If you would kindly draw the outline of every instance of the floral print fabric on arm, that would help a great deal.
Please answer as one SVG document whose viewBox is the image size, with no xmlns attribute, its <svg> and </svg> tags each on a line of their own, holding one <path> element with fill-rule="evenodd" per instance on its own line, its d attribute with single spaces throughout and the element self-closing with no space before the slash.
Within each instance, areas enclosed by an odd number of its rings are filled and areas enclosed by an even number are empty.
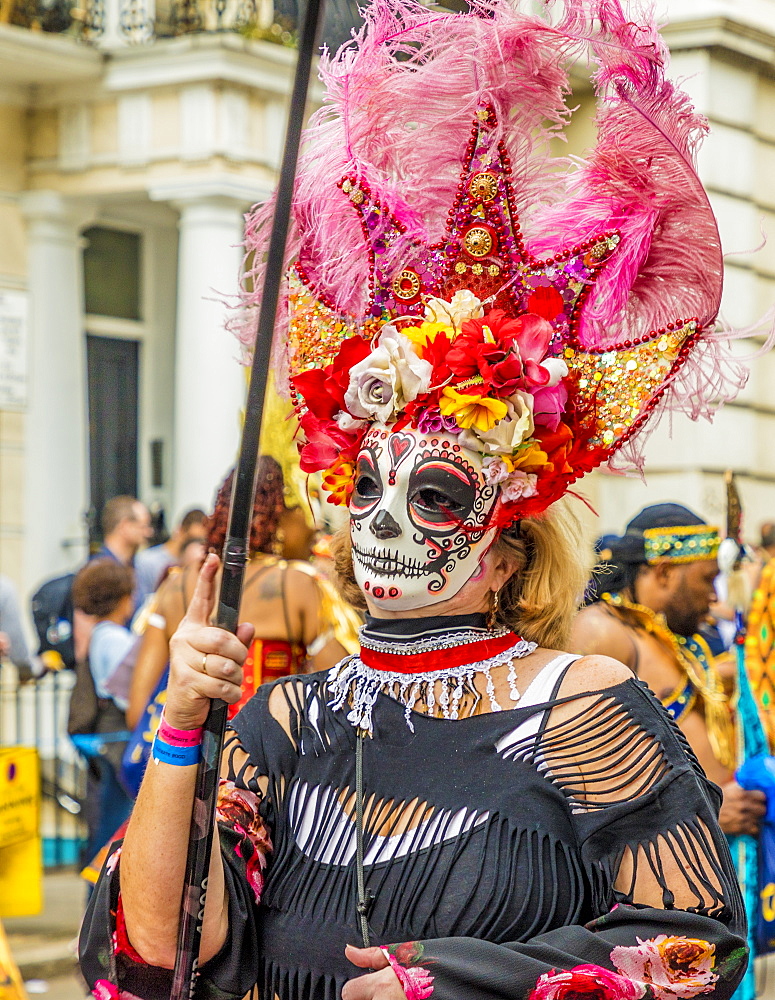
<svg viewBox="0 0 775 1000">
<path fill-rule="evenodd" d="M 432 1000 L 454 1000 L 461 996 L 493 1000 L 677 1000 L 704 996 L 725 1000 L 731 996 L 746 966 L 743 916 L 727 847 L 714 821 L 718 795 L 687 751 L 680 733 L 642 684 L 630 680 L 600 692 L 557 700 L 539 729 L 518 727 L 497 742 L 498 752 L 508 762 L 530 764 L 549 788 L 560 790 L 588 883 L 578 922 L 489 942 L 464 936 L 430 938 L 390 947 L 391 954 L 411 972 L 432 976 Z M 556 900 L 562 882 L 556 875 L 550 880 Z"/>
<path fill-rule="evenodd" d="M 216 818 L 221 829 L 222 840 L 233 841 L 233 853 L 244 862 L 246 878 L 253 892 L 255 904 L 260 903 L 264 882 L 264 872 L 267 856 L 271 851 L 271 841 L 259 813 L 260 799 L 254 792 L 237 786 L 233 781 L 221 779 L 219 786 L 216 809 Z"/>
<path fill-rule="evenodd" d="M 420 1000 L 414 984 L 421 983 L 429 985 L 421 1000 L 451 1000 L 462 995 L 490 1000 L 675 1000 L 692 997 L 730 998 L 746 966 L 746 949 L 742 939 L 726 931 L 718 921 L 683 911 L 668 912 L 625 905 L 583 927 L 558 928 L 528 942 L 504 945 L 464 938 L 391 945 L 388 950 L 408 1000 Z M 402 955 L 406 968 L 399 974 L 394 956 Z M 659 926 L 674 933 L 654 933 Z"/>
<path fill-rule="evenodd" d="M 579 965 L 566 972 L 552 971 L 541 976 L 528 1000 L 571 1000 L 581 994 L 591 994 L 603 1000 L 636 1000 L 648 996 L 661 1000 L 691 997 L 711 993 L 720 976 L 715 970 L 715 946 L 704 940 L 677 936 L 660 935 L 650 940 L 639 940 L 637 946 L 618 946 L 612 950 L 610 958 L 617 971 L 613 973 L 599 966 Z"/>
</svg>

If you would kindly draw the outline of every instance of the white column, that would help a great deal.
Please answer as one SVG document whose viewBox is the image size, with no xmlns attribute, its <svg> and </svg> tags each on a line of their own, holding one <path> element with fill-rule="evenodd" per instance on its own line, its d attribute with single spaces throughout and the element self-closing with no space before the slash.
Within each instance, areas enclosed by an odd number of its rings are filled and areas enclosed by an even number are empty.
<svg viewBox="0 0 775 1000">
<path fill-rule="evenodd" d="M 173 200 L 180 212 L 175 367 L 175 439 L 173 469 L 173 510 L 196 505 L 210 510 L 217 487 L 236 458 L 240 431 L 240 413 L 244 405 L 245 378 L 236 339 L 223 328 L 228 313 L 221 299 L 237 292 L 242 252 L 244 200 L 212 194 Z"/>
<path fill-rule="evenodd" d="M 46 577 L 70 569 L 84 559 L 87 551 L 84 514 L 88 506 L 87 409 L 85 341 L 83 326 L 83 281 L 79 230 L 86 216 L 57 192 L 41 191 L 24 194 L 21 205 L 27 222 L 30 306 L 30 374 L 25 449 L 25 504 L 24 577 L 27 590 Z"/>
</svg>

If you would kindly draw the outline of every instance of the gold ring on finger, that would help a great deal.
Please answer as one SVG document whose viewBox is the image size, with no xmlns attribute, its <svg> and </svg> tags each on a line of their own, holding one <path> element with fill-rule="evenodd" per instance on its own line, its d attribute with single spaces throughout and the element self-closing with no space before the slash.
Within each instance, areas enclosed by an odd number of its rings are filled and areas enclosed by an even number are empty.
<svg viewBox="0 0 775 1000">
<path fill-rule="evenodd" d="M 208 654 L 207 653 L 203 655 L 202 664 L 202 670 L 204 674 L 208 674 L 207 667 L 207 658 Z"/>
</svg>

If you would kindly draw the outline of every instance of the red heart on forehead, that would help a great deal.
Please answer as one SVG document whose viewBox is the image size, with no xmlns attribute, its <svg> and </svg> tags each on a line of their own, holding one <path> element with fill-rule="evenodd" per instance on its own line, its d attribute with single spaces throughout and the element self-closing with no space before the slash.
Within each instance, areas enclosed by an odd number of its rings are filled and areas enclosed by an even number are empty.
<svg viewBox="0 0 775 1000">
<path fill-rule="evenodd" d="M 413 447 L 415 442 L 411 435 L 400 432 L 393 432 L 388 439 L 388 448 L 392 463 L 393 469 L 396 469 L 400 463 L 406 456 Z"/>
</svg>

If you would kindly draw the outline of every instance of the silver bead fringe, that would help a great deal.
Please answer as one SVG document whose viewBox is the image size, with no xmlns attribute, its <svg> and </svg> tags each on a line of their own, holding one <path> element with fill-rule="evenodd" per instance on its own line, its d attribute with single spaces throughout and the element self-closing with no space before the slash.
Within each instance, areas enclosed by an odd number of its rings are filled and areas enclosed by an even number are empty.
<svg viewBox="0 0 775 1000">
<path fill-rule="evenodd" d="M 414 732 L 411 716 L 418 701 L 424 701 L 427 715 L 432 716 L 437 703 L 435 687 L 440 683 L 438 702 L 444 719 L 457 721 L 463 694 L 467 691 L 476 693 L 475 709 L 481 699 L 473 685 L 474 675 L 483 674 L 486 679 L 486 691 L 490 704 L 490 711 L 497 712 L 503 710 L 496 698 L 491 669 L 509 663 L 508 681 L 511 701 L 515 703 L 519 701 L 514 660 L 527 656 L 537 648 L 537 644 L 520 639 L 514 646 L 486 660 L 438 670 L 412 674 L 380 670 L 367 666 L 357 655 L 346 658 L 333 667 L 328 673 L 328 687 L 332 696 L 328 706 L 337 711 L 349 704 L 348 721 L 371 736 L 373 731 L 372 712 L 379 694 L 384 694 L 404 705 L 406 725 Z"/>
</svg>

